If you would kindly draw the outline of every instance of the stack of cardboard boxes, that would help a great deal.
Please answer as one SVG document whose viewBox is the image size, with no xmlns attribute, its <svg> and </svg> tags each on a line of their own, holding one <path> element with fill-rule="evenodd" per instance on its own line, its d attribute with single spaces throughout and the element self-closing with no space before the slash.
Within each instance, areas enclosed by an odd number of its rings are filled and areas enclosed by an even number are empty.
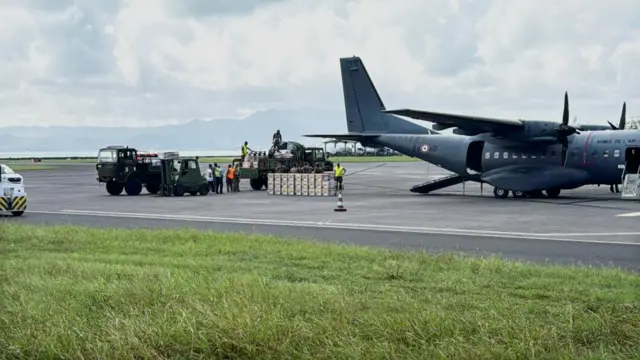
<svg viewBox="0 0 640 360">
<path fill-rule="evenodd" d="M 250 155 L 247 155 L 244 162 L 242 163 L 242 167 L 245 168 L 257 168 L 258 166 L 258 157 Z"/>
<path fill-rule="evenodd" d="M 273 195 L 304 196 L 336 196 L 334 176 L 330 173 L 314 174 L 292 173 L 279 174 L 281 173 L 270 173 L 268 176 L 268 194 Z"/>
</svg>

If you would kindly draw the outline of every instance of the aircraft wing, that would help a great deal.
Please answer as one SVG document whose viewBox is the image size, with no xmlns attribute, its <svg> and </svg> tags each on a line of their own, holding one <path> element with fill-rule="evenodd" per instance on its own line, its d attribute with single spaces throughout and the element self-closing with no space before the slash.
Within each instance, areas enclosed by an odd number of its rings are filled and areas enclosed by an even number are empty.
<svg viewBox="0 0 640 360">
<path fill-rule="evenodd" d="M 407 109 L 398 109 L 396 110 L 383 110 L 382 112 L 435 123 L 440 125 L 440 129 L 436 130 L 452 127 L 456 127 L 470 134 L 477 134 L 487 132 L 501 134 L 507 134 L 513 130 L 522 128 L 524 124 L 522 121 L 514 119 L 506 119 L 479 117 L 475 116 L 453 114 L 419 110 Z"/>
<path fill-rule="evenodd" d="M 356 141 L 367 140 L 371 140 L 377 138 L 382 134 L 368 133 L 350 133 L 346 134 L 318 134 L 302 135 L 306 137 L 321 138 L 329 138 L 339 140 L 349 140 Z"/>
</svg>

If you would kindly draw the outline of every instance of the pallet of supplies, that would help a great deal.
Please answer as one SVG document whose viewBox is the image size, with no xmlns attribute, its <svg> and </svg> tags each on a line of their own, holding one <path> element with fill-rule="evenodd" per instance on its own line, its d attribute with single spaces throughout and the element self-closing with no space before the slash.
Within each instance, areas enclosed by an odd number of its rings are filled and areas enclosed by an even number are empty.
<svg viewBox="0 0 640 360">
<path fill-rule="evenodd" d="M 310 174 L 308 174 L 304 173 L 306 174 L 301 174 L 301 183 L 300 185 L 301 189 L 301 193 L 300 195 L 304 196 L 308 196 L 309 194 L 309 182 Z"/>
<path fill-rule="evenodd" d="M 275 174 L 273 173 L 268 173 L 267 176 L 267 193 L 270 194 L 274 194 L 274 188 L 275 178 Z"/>
</svg>

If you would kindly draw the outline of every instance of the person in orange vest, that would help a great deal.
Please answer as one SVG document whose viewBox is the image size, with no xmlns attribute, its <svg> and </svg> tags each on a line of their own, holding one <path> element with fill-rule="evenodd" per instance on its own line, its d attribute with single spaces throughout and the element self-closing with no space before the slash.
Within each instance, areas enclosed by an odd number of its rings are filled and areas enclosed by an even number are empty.
<svg viewBox="0 0 640 360">
<path fill-rule="evenodd" d="M 233 188 L 233 183 L 235 172 L 235 167 L 234 169 L 230 163 L 228 166 L 228 168 L 226 173 L 227 177 L 226 175 L 227 192 L 230 193 L 232 192 Z"/>
</svg>

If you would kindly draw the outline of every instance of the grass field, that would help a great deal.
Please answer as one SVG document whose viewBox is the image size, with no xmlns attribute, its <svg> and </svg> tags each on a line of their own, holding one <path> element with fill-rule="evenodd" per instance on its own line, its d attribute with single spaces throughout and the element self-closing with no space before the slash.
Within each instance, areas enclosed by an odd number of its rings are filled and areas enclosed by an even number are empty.
<svg viewBox="0 0 640 360">
<path fill-rule="evenodd" d="M 0 358 L 25 358 L 200 359 L 221 358 L 300 359 L 333 358 L 356 359 L 493 359 L 498 358 L 575 359 L 640 359 L 640 282 L 639 275 L 611 269 L 579 269 L 537 266 L 497 260 L 397 252 L 278 239 L 269 237 L 195 232 L 90 229 L 71 227 L 47 228 L 13 224 L 0 221 L 0 290 Z"/>
</svg>

